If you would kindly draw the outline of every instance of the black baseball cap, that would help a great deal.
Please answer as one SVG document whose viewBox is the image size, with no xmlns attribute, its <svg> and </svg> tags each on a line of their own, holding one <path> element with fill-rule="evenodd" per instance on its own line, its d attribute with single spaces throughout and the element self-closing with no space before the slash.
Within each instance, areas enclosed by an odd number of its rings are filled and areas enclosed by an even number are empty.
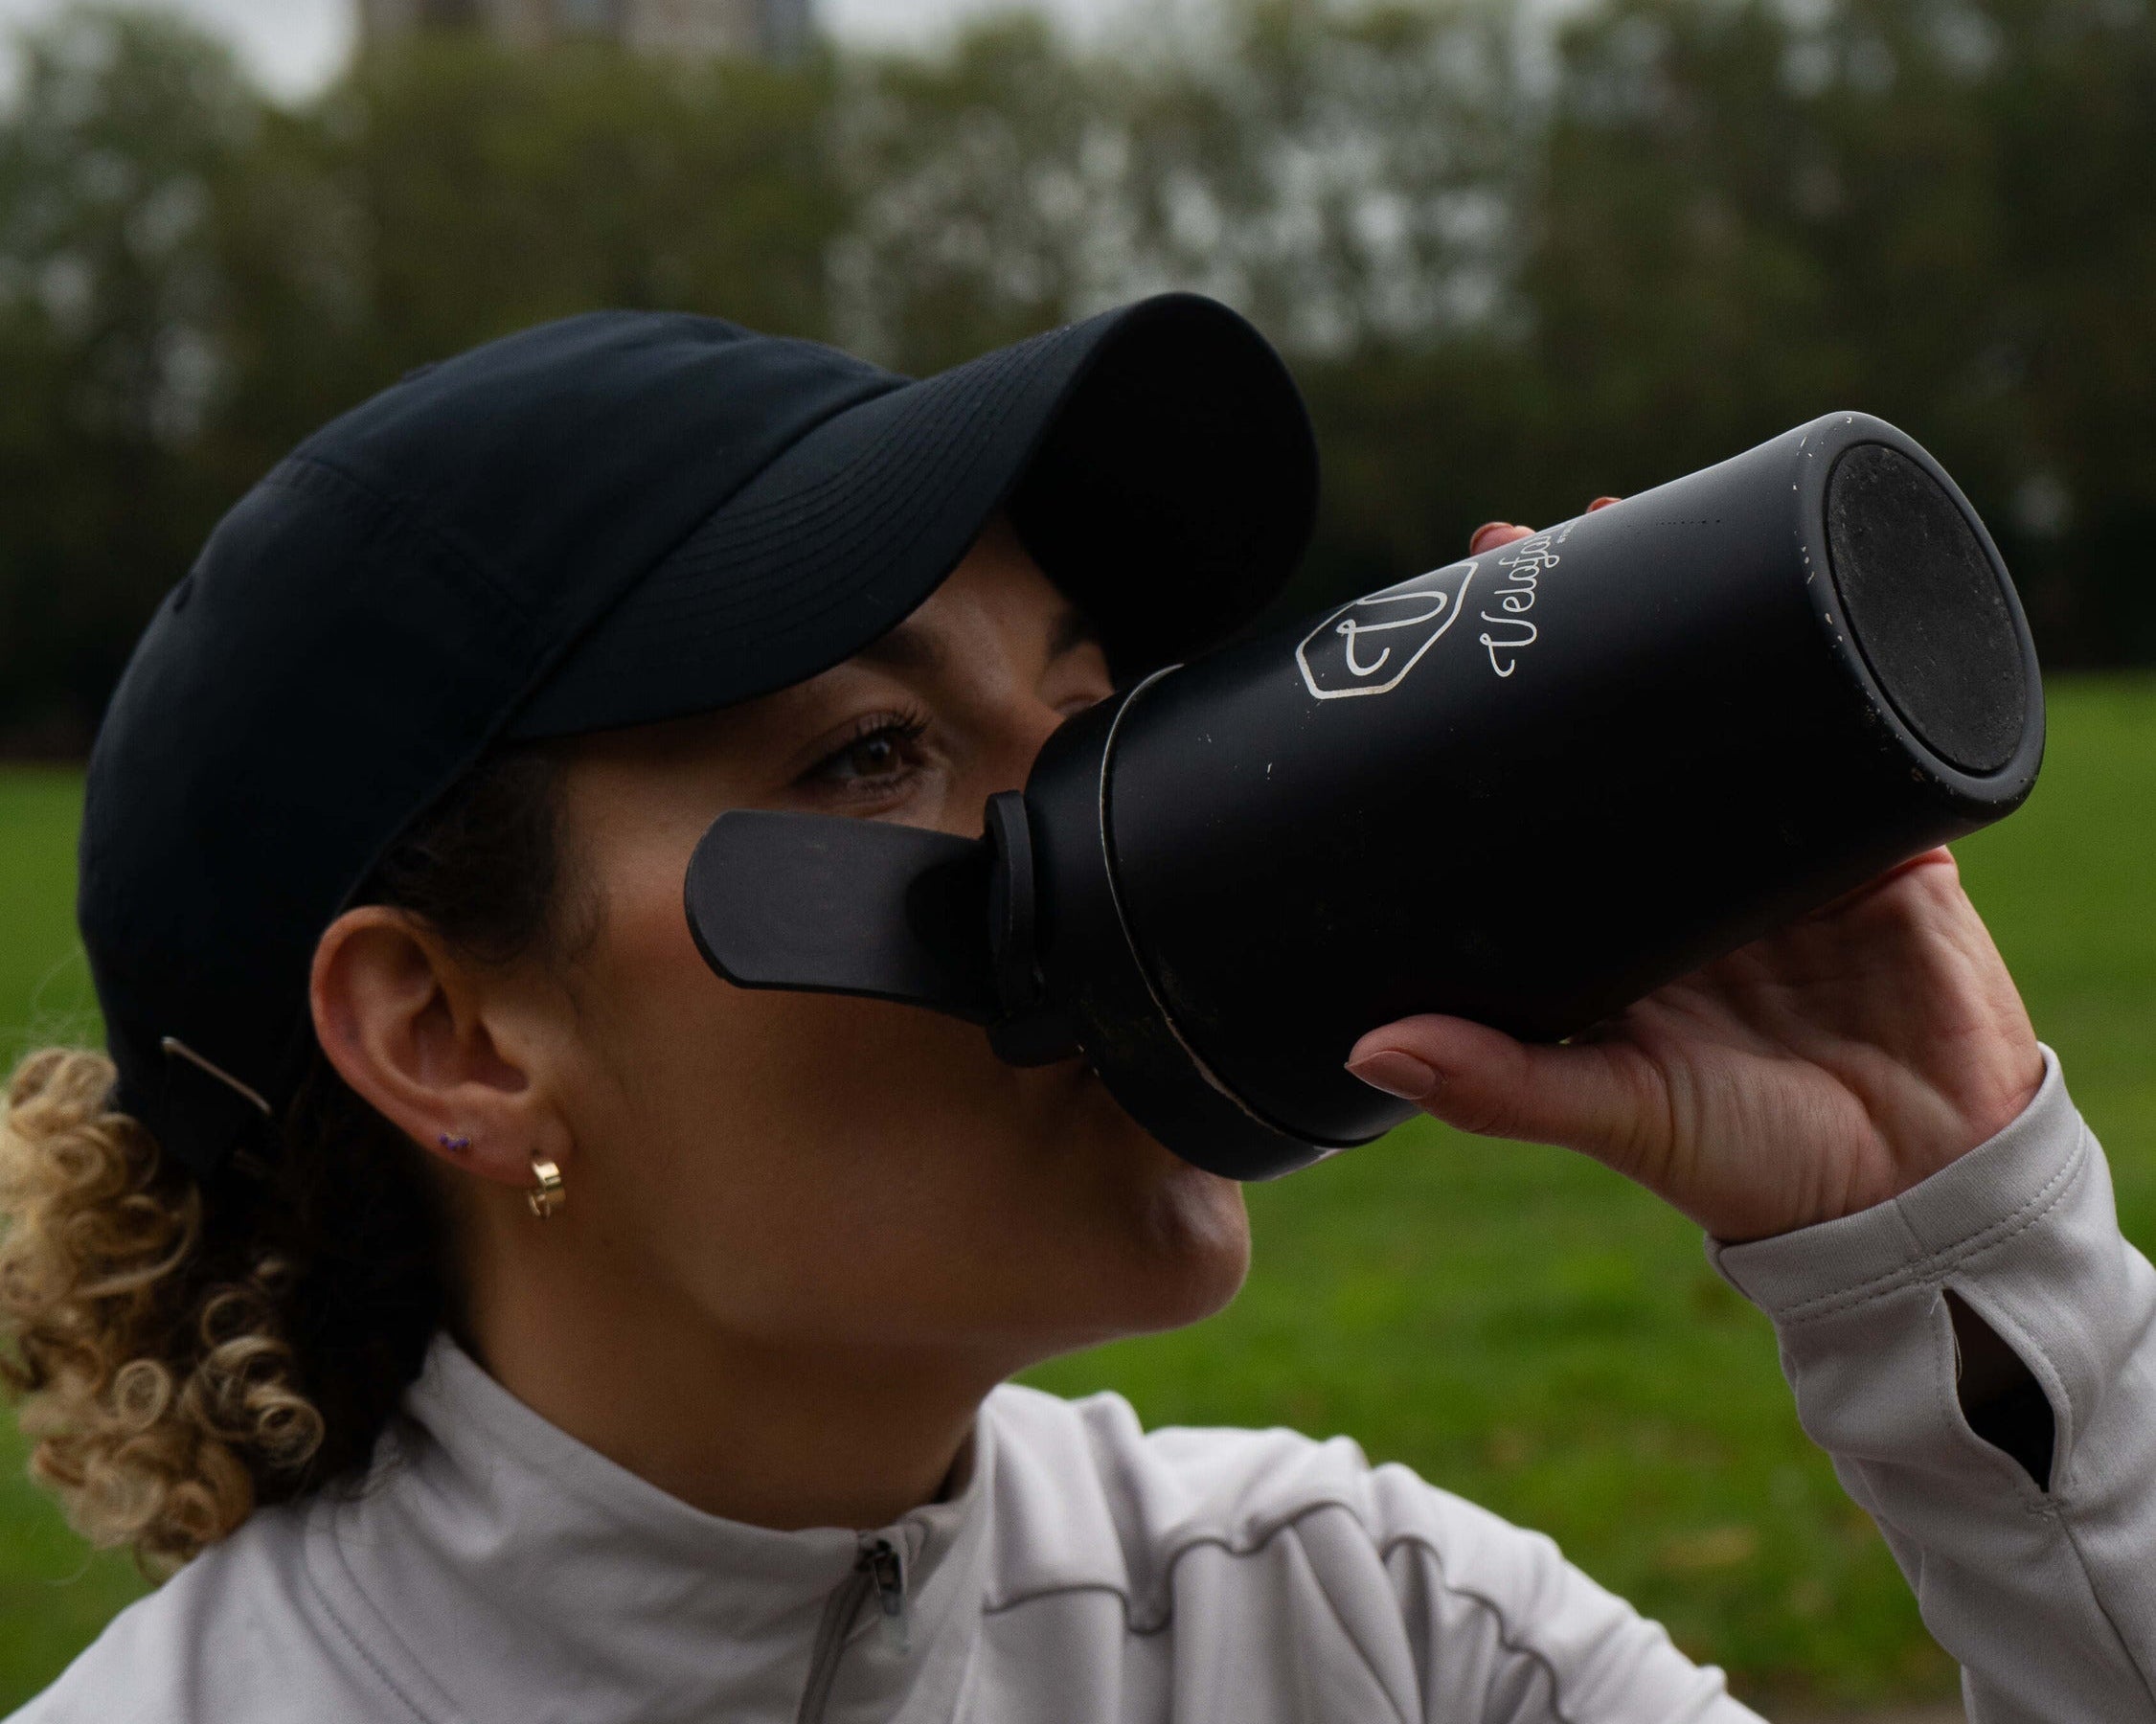
<svg viewBox="0 0 2156 1724">
<path fill-rule="evenodd" d="M 746 700 L 821 672 L 884 634 L 933 592 L 1000 510 L 1047 574 L 1091 617 L 1123 675 L 1173 661 L 1232 633 L 1280 589 L 1305 548 L 1317 498 L 1315 445 L 1300 397 L 1280 357 L 1249 324 L 1214 301 L 1175 293 L 1139 302 L 914 381 L 826 346 L 684 314 L 606 311 L 537 327 L 418 372 L 309 438 L 239 501 L 151 620 L 112 698 L 91 756 L 80 846 L 79 918 L 119 1080 L 118 1105 L 151 1127 L 167 1153 L 206 1175 L 249 1141 L 268 1146 L 312 1055 L 306 980 L 315 943 L 400 832 L 493 745 L 665 719 Z"/>
</svg>

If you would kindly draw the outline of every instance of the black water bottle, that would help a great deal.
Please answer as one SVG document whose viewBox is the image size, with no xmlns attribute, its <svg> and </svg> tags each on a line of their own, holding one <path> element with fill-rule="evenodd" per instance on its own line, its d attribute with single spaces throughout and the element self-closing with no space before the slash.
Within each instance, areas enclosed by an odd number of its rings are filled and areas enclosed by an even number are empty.
<svg viewBox="0 0 2156 1724">
<path fill-rule="evenodd" d="M 715 968 L 743 985 L 823 987 L 912 1001 L 982 1021 L 1006 1057 L 1031 1061 L 1082 1052 L 1127 1111 L 1178 1154 L 1237 1178 L 1269 1177 L 1381 1134 L 1413 1111 L 1348 1076 L 1341 1062 L 1365 1031 L 1418 1010 L 1468 1016 L 1530 1039 L 1558 1039 L 1921 851 L 2001 818 L 2028 796 L 2042 758 L 2043 710 L 2033 645 L 1998 553 L 1958 488 L 1917 443 L 1879 420 L 1836 413 L 1707 470 L 1364 598 L 1293 628 L 1159 672 L 1055 733 L 1020 795 L 998 797 L 981 842 L 863 823 L 750 812 L 721 816 L 700 846 L 685 890 L 692 929 Z"/>
</svg>

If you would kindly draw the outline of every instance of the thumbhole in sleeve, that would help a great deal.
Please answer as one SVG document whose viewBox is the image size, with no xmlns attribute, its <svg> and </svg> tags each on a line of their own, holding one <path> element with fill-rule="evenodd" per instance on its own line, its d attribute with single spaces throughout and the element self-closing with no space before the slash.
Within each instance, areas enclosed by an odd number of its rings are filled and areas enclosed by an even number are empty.
<svg viewBox="0 0 2156 1724">
<path fill-rule="evenodd" d="M 2016 1461 L 2040 1489 L 2049 1490 L 2054 1437 L 2053 1410 L 2041 1385 L 2021 1356 L 1950 1287 L 1942 1293 L 1950 1314 L 1956 1346 L 1958 1396 L 1965 1418 L 1974 1433 Z"/>
</svg>

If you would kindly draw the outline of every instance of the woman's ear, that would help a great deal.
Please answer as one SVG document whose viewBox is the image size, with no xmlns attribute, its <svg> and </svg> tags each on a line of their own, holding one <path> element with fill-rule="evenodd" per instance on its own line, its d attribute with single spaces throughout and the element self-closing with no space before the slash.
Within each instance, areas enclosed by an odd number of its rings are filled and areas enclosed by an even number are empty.
<svg viewBox="0 0 2156 1724">
<path fill-rule="evenodd" d="M 461 960 L 415 917 L 390 906 L 365 906 L 346 912 L 325 932 L 317 945 L 309 986 L 314 1031 L 322 1052 L 352 1090 L 429 1153 L 467 1172 L 508 1185 L 529 1185 L 534 1153 L 564 1163 L 567 1134 L 513 1046 L 505 1046 L 503 990 Z"/>
</svg>

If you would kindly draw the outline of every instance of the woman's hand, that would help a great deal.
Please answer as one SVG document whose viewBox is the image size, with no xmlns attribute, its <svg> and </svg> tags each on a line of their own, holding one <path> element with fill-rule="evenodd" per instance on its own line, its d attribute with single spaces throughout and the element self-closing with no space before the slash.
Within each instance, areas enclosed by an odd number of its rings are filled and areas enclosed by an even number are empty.
<svg viewBox="0 0 2156 1724">
<path fill-rule="evenodd" d="M 2023 1002 L 1943 848 L 1917 858 L 1845 898 L 1661 989 L 1565 1045 L 1532 1046 L 1463 1019 L 1423 1015 L 1373 1031 L 1357 1043 L 1348 1063 L 1357 1076 L 1464 1130 L 1565 1146 L 1592 1156 L 1648 1188 L 1725 1241 L 1762 1237 L 1852 1213 L 1896 1196 L 1999 1131 L 2035 1096 L 2043 1063 Z M 1495 523 L 1475 534 L 1478 552 L 1526 532 Z"/>
</svg>

